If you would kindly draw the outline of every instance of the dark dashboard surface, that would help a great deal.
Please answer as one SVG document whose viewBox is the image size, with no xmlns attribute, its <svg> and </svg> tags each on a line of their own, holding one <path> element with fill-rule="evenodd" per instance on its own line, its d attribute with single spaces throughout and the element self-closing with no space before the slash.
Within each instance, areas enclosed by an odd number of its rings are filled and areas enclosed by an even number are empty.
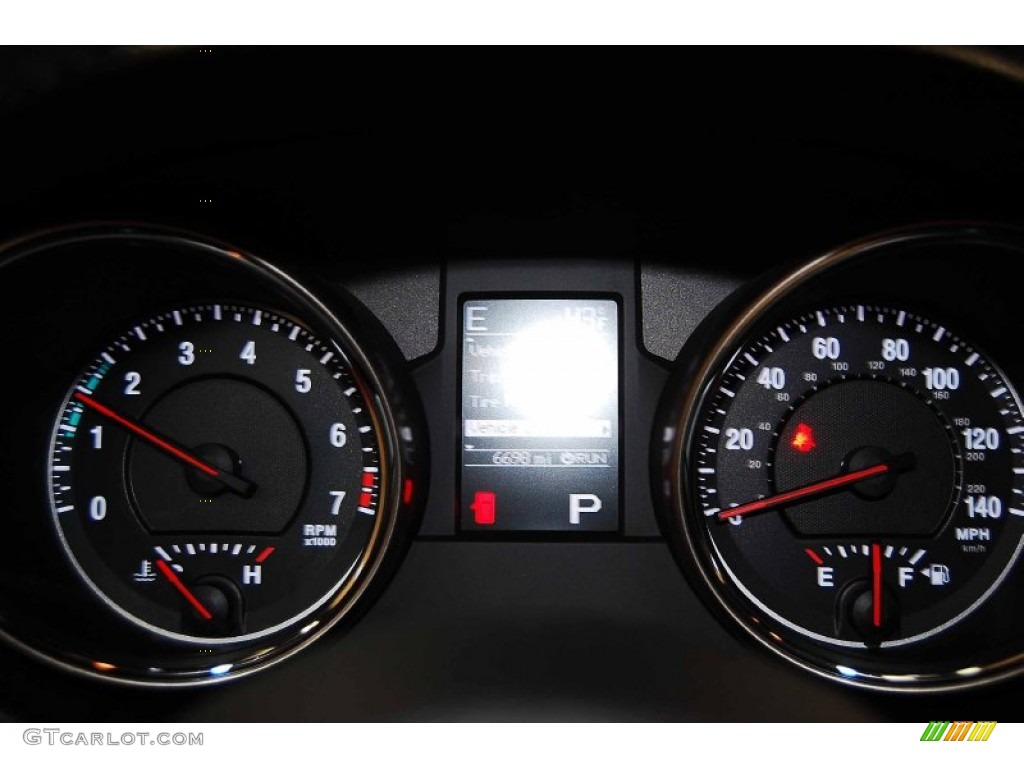
<svg viewBox="0 0 1024 768">
<path fill-rule="evenodd" d="M 851 690 L 784 665 L 734 636 L 707 610 L 678 568 L 653 515 L 646 453 L 654 409 L 672 363 L 697 326 L 721 300 L 753 278 L 799 263 L 849 240 L 894 227 L 943 220 L 985 220 L 1019 225 L 1024 92 L 1018 82 L 945 54 L 916 50 L 698 50 L 563 54 L 523 50 L 511 56 L 468 50 L 441 57 L 414 51 L 191 49 L 6 50 L 1 64 L 12 76 L 0 92 L 6 154 L 0 233 L 4 239 L 74 222 L 136 222 L 182 228 L 236 244 L 305 279 L 350 292 L 378 318 L 396 342 L 421 395 L 430 435 L 432 467 L 423 524 L 393 579 L 363 615 L 282 663 L 249 678 L 192 691 L 141 691 L 79 679 L 0 646 L 0 715 L 15 720 L 829 720 L 923 720 L 937 708 L 982 708 L 991 719 L 1013 720 L 1020 682 L 967 693 L 907 697 Z M 623 340 L 637 351 L 624 375 L 635 400 L 625 408 L 622 536 L 484 539 L 457 535 L 451 512 L 456 491 L 455 357 L 459 296 L 471 291 L 543 291 L 553 284 L 566 291 L 615 292 L 622 296 Z M 27 324 L 50 311 L 44 296 L 7 311 Z M 117 317 L 94 319 L 97 342 L 118 330 Z"/>
</svg>

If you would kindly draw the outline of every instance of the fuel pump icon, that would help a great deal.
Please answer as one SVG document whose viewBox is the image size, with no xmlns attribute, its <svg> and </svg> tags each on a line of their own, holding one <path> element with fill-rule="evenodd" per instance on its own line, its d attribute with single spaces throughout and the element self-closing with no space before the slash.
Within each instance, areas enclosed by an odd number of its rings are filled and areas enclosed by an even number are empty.
<svg viewBox="0 0 1024 768">
<path fill-rule="evenodd" d="M 948 566 L 940 564 L 933 564 L 929 566 L 926 574 L 930 580 L 930 583 L 934 586 L 941 586 L 950 583 L 950 570 Z"/>
</svg>

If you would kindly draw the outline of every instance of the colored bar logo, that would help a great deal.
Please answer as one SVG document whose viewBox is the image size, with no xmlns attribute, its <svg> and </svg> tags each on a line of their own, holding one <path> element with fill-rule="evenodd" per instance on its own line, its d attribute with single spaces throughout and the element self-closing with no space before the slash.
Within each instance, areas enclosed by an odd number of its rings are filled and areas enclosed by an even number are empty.
<svg viewBox="0 0 1024 768">
<path fill-rule="evenodd" d="M 920 741 L 987 741 L 996 726 L 997 721 L 981 721 L 977 722 L 959 721 L 952 722 L 948 721 L 932 721 L 927 726 L 921 737 Z"/>
</svg>

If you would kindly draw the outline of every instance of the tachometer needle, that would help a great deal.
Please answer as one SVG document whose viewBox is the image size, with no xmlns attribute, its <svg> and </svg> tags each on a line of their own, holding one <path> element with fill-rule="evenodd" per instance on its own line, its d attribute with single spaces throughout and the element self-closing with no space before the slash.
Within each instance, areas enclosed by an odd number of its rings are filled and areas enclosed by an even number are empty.
<svg viewBox="0 0 1024 768">
<path fill-rule="evenodd" d="M 216 468 L 196 457 L 170 440 L 132 420 L 117 413 L 84 393 L 76 392 L 73 397 L 84 405 L 128 430 L 175 459 L 194 468 L 203 473 L 216 479 L 233 492 L 244 497 L 251 497 L 257 488 L 255 484 L 241 477 Z"/>
<path fill-rule="evenodd" d="M 881 545 L 873 542 L 872 547 L 873 599 L 873 624 L 875 628 L 880 628 L 882 624 L 882 556 Z"/>
<path fill-rule="evenodd" d="M 170 566 L 163 560 L 156 560 L 156 565 L 158 569 L 178 591 L 192 606 L 201 617 L 206 620 L 210 620 L 213 618 L 212 614 L 188 588 L 184 584 Z"/>
<path fill-rule="evenodd" d="M 848 487 L 867 479 L 885 474 L 891 471 L 901 471 L 914 467 L 914 454 L 907 453 L 894 458 L 890 461 L 843 474 L 768 497 L 737 506 L 721 512 L 716 517 L 722 520 L 772 509 L 787 503 L 825 494 Z"/>
</svg>

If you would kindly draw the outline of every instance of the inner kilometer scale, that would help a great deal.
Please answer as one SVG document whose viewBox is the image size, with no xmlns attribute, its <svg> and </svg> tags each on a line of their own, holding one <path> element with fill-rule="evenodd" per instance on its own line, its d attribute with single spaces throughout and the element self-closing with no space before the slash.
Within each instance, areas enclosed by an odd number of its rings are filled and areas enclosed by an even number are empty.
<svg viewBox="0 0 1024 768">
<path fill-rule="evenodd" d="M 972 612 L 1000 585 L 1019 555 L 1024 529 L 1024 420 L 1016 393 L 990 361 L 951 330 L 903 310 L 856 305 L 814 311 L 779 325 L 741 349 L 710 389 L 696 427 L 693 472 L 697 508 L 720 573 L 771 619 L 814 640 L 845 647 L 890 647 L 917 642 L 944 631 Z"/>
<path fill-rule="evenodd" d="M 320 339 L 291 319 L 254 307 L 210 305 L 177 309 L 137 325 L 110 344 L 82 374 L 68 395 L 54 431 L 48 477 L 55 523 L 70 562 L 102 602 L 128 620 L 169 638 L 217 645 L 264 637 L 310 616 L 331 599 L 359 563 L 377 532 L 382 482 L 378 428 L 341 349 Z"/>
</svg>

